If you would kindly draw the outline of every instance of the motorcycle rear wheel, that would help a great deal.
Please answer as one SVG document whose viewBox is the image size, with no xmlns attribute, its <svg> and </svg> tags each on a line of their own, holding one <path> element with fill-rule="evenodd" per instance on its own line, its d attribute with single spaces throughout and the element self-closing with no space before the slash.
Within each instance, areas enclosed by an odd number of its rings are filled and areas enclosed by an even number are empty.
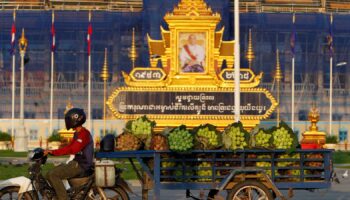
<svg viewBox="0 0 350 200">
<path fill-rule="evenodd" d="M 129 197 L 127 193 L 123 188 L 119 187 L 112 187 L 108 188 L 103 188 L 103 190 L 106 195 L 107 200 L 129 200 Z M 96 192 L 94 198 L 87 198 L 90 200 L 94 199 L 94 200 L 98 199 L 102 199 L 98 193 L 99 192 Z"/>
<path fill-rule="evenodd" d="M 20 187 L 18 186 L 7 186 L 9 187 L 2 188 L 0 191 L 0 199 L 3 200 L 16 200 L 18 199 Z M 33 199 L 30 193 L 26 192 L 24 193 L 23 194 L 21 200 L 33 200 Z"/>
</svg>

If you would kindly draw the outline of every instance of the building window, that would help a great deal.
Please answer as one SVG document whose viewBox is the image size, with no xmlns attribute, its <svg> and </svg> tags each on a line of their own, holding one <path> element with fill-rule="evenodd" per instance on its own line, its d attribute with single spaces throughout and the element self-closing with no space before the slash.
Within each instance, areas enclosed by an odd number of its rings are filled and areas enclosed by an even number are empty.
<svg viewBox="0 0 350 200">
<path fill-rule="evenodd" d="M 29 140 L 38 140 L 38 131 L 35 129 L 31 129 L 29 133 Z"/>
<path fill-rule="evenodd" d="M 308 112 L 305 110 L 300 110 L 298 116 L 298 117 L 300 121 L 304 121 L 308 119 Z"/>
<path fill-rule="evenodd" d="M 342 142 L 347 141 L 347 130 L 340 130 L 339 133 L 339 142 Z"/>
</svg>

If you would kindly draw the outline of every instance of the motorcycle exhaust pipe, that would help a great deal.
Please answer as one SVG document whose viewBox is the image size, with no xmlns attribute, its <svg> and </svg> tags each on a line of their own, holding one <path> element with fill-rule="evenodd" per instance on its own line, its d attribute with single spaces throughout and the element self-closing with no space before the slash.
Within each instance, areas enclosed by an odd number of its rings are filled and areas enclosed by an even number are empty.
<svg viewBox="0 0 350 200">
<path fill-rule="evenodd" d="M 97 190 L 99 194 L 102 198 L 102 200 L 107 200 L 107 198 L 105 193 L 101 187 L 97 187 Z"/>
</svg>

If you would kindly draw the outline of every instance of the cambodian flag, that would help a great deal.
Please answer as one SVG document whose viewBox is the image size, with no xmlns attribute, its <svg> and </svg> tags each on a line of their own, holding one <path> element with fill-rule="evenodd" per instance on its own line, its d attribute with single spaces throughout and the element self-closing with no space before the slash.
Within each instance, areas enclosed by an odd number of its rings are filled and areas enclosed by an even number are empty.
<svg viewBox="0 0 350 200">
<path fill-rule="evenodd" d="M 333 57 L 334 52 L 333 39 L 333 29 L 332 31 L 333 23 L 333 17 L 331 14 L 330 19 L 329 30 L 329 34 L 327 36 L 327 44 L 329 51 L 330 57 Z"/>
<path fill-rule="evenodd" d="M 55 32 L 54 20 L 55 20 L 54 16 L 54 12 L 52 12 L 52 21 L 51 32 L 52 40 L 51 47 L 51 51 L 54 52 L 56 47 Z"/>
<path fill-rule="evenodd" d="M 293 19 L 292 32 L 290 38 L 290 45 L 293 58 L 295 55 L 295 46 L 296 38 L 295 23 L 295 15 L 293 12 Z"/>
<path fill-rule="evenodd" d="M 13 21 L 11 31 L 11 47 L 10 52 L 13 56 L 15 52 L 15 40 L 16 28 L 15 24 L 16 14 L 14 10 L 13 15 Z"/>
<path fill-rule="evenodd" d="M 87 48 L 88 54 L 90 57 L 91 53 L 91 39 L 92 31 L 91 16 L 91 12 L 89 12 L 89 22 L 87 34 L 87 43 L 88 47 Z"/>
</svg>

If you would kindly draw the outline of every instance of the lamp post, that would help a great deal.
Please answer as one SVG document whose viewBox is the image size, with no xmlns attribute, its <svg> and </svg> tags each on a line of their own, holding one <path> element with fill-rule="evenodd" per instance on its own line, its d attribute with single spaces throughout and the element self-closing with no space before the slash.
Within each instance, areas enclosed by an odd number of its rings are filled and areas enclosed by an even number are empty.
<svg viewBox="0 0 350 200">
<path fill-rule="evenodd" d="M 26 51 L 26 50 L 28 43 L 27 39 L 25 38 L 24 29 L 22 29 L 22 35 L 19 41 L 19 46 L 21 61 L 21 75 L 20 94 L 20 124 L 18 130 L 16 134 L 15 145 L 14 151 L 19 152 L 28 150 L 28 137 L 25 131 L 24 120 L 24 58 Z"/>
<path fill-rule="evenodd" d="M 333 57 L 330 57 L 330 83 L 329 94 L 330 98 L 329 107 L 330 112 L 329 115 L 329 134 L 332 135 L 332 130 L 333 110 L 332 106 L 333 102 Z M 337 67 L 341 67 L 346 65 L 348 63 L 344 62 L 340 62 L 336 64 Z"/>
<path fill-rule="evenodd" d="M 105 51 L 104 64 L 102 68 L 101 75 L 100 73 L 100 78 L 103 80 L 104 84 L 104 92 L 103 109 L 103 115 L 104 127 L 103 131 L 104 137 L 106 134 L 106 90 L 107 82 L 109 78 L 108 68 L 107 55 L 107 48 L 105 48 Z"/>
</svg>

